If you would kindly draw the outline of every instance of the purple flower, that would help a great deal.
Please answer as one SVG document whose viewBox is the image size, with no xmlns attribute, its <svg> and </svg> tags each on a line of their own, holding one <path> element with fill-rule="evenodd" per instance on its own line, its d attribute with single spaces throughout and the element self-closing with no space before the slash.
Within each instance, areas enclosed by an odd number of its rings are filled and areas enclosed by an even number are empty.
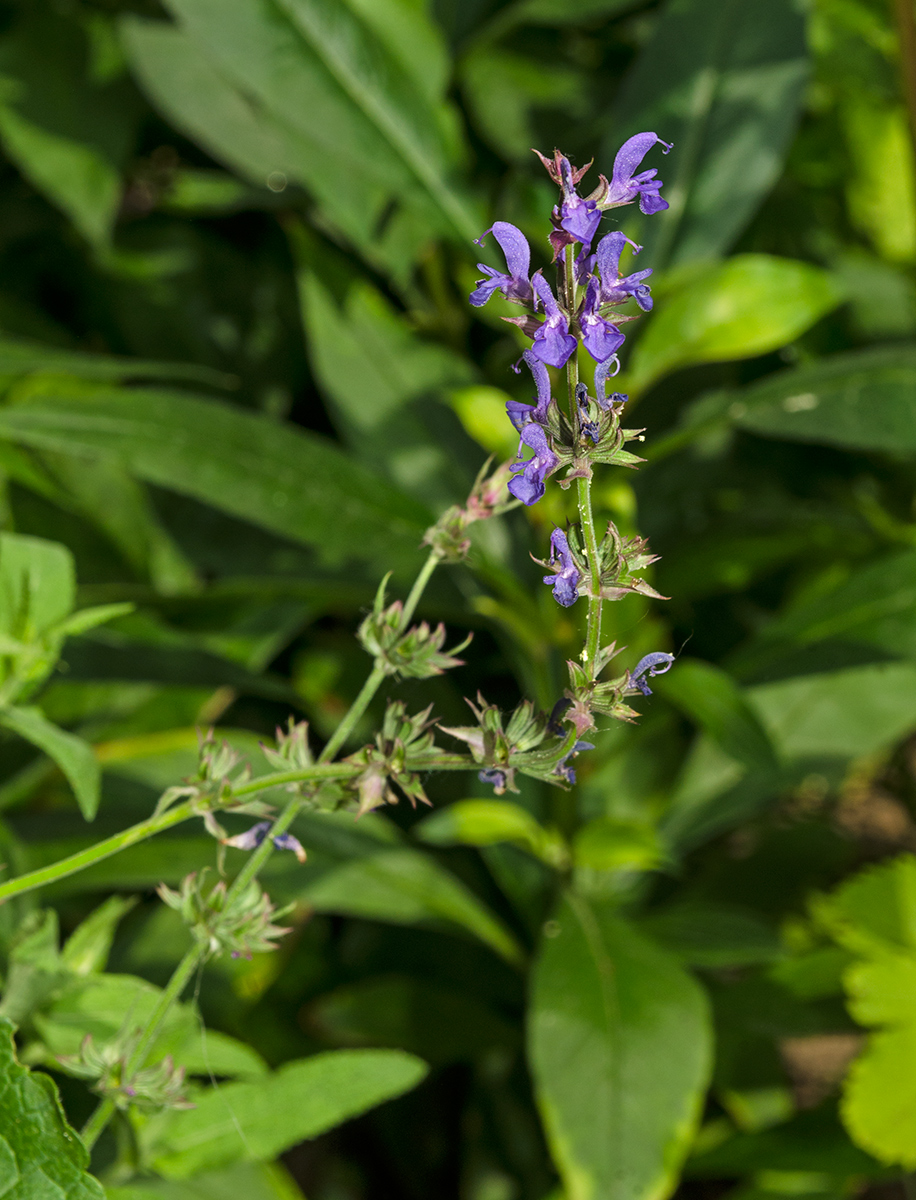
<svg viewBox="0 0 916 1200">
<path fill-rule="evenodd" d="M 582 435 L 589 437 L 596 446 L 601 438 L 598 424 L 590 419 L 588 390 L 585 384 L 577 383 L 575 390 L 579 420 L 579 428 Z"/>
<path fill-rule="evenodd" d="M 556 765 L 554 769 L 554 773 L 562 777 L 571 785 L 576 784 L 576 774 L 575 769 L 566 765 L 570 758 L 571 758 L 581 751 L 595 749 L 594 745 L 585 741 L 577 741 L 572 748 Z"/>
<path fill-rule="evenodd" d="M 531 370 L 536 385 L 538 397 L 536 407 L 519 401 L 511 400 L 506 402 L 507 414 L 514 427 L 520 432 L 523 426 L 530 421 L 534 421 L 541 425 L 546 424 L 548 408 L 551 402 L 551 384 L 546 367 L 534 354 L 531 349 L 526 349 L 522 357 Z M 519 374 L 519 368 L 516 363 L 512 368 Z"/>
<path fill-rule="evenodd" d="M 478 781 L 493 785 L 496 795 L 501 795 L 505 793 L 508 782 L 506 772 L 497 768 L 488 768 L 478 772 Z"/>
<path fill-rule="evenodd" d="M 517 474 L 508 484 L 508 490 L 515 498 L 530 506 L 542 498 L 545 492 L 545 478 L 557 468 L 560 461 L 551 449 L 542 426 L 532 421 L 524 425 L 520 433 L 520 441 L 518 453 L 519 461 L 510 465 L 510 470 Z M 535 451 L 533 457 L 526 461 L 521 459 L 522 445 L 527 445 Z"/>
<path fill-rule="evenodd" d="M 243 850 L 253 850 L 260 846 L 272 825 L 272 821 L 263 821 L 257 823 L 248 830 L 231 838 L 225 839 L 222 844 Z M 300 842 L 292 834 L 284 833 L 273 838 L 273 843 L 276 849 L 293 851 L 300 863 L 304 863 L 306 859 L 306 853 Z"/>
<path fill-rule="evenodd" d="M 631 203 L 638 197 L 641 213 L 648 215 L 667 209 L 669 204 L 659 195 L 663 182 L 655 179 L 656 169 L 633 174 L 651 147 L 660 142 L 664 149 L 667 154 L 673 147 L 651 132 L 645 132 L 636 135 L 625 142 L 617 154 L 607 196 L 603 202 L 603 207 L 614 207 Z"/>
<path fill-rule="evenodd" d="M 537 271 L 531 282 L 537 297 L 541 300 L 547 317 L 535 332 L 532 352 L 541 361 L 557 368 L 563 367 L 574 352 L 577 345 L 576 338 L 569 334 L 568 319 L 560 308 L 548 284 L 541 274 Z"/>
<path fill-rule="evenodd" d="M 559 215 L 561 228 L 586 247 L 590 245 L 597 231 L 601 218 L 601 213 L 595 201 L 581 198 L 576 192 L 572 169 L 568 159 L 561 156 L 558 161 L 562 181 L 563 199 L 561 203 Z"/>
<path fill-rule="evenodd" d="M 488 234 L 492 232 L 505 255 L 508 273 L 501 273 L 479 262 L 478 267 L 488 278 L 479 280 L 474 292 L 469 297 L 470 304 L 477 307 L 483 306 L 495 291 L 501 290 L 506 299 L 524 304 L 530 303 L 532 298 L 532 287 L 528 277 L 530 262 L 530 249 L 524 236 L 518 228 L 507 222 L 498 221 L 476 241 L 481 245 Z"/>
<path fill-rule="evenodd" d="M 619 262 L 624 244 L 629 243 L 637 254 L 642 249 L 628 238 L 620 231 L 608 234 L 599 242 L 595 257 L 601 277 L 601 303 L 620 303 L 632 296 L 643 311 L 650 311 L 653 305 L 653 301 L 649 287 L 642 282 L 653 272 L 651 268 L 636 272 L 628 277 L 619 278 Z"/>
<path fill-rule="evenodd" d="M 544 583 L 552 586 L 554 598 L 564 607 L 570 607 L 578 598 L 577 588 L 580 578 L 580 573 L 571 554 L 566 536 L 560 529 L 555 529 L 550 539 L 551 551 L 548 562 L 552 565 L 558 562 L 560 570 L 543 578 Z"/>
<path fill-rule="evenodd" d="M 597 403 L 605 412 L 615 404 L 624 404 L 629 396 L 614 392 L 609 399 L 606 395 L 606 382 L 609 375 L 616 376 L 620 370 L 620 364 L 615 355 L 597 364 L 595 371 L 595 391 Z"/>
<path fill-rule="evenodd" d="M 646 696 L 650 696 L 652 692 L 644 676 L 653 676 L 667 672 L 675 660 L 672 654 L 665 652 L 653 652 L 643 657 L 638 663 L 633 672 L 629 673 L 629 685 L 635 687 Z"/>
<path fill-rule="evenodd" d="M 593 358 L 598 362 L 602 362 L 614 356 L 624 342 L 624 336 L 613 323 L 600 315 L 601 299 L 601 286 L 597 278 L 593 276 L 589 279 L 585 301 L 580 321 L 583 343 Z"/>
</svg>

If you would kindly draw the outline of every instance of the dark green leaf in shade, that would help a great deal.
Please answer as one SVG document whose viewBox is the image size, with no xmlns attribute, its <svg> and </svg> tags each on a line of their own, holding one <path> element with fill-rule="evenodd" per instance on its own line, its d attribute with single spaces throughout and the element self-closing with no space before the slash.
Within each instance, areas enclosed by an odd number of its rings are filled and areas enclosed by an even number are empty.
<svg viewBox="0 0 916 1200">
<path fill-rule="evenodd" d="M 86 1172 L 89 1157 L 78 1137 L 66 1121 L 54 1083 L 48 1075 L 30 1071 L 16 1060 L 12 1022 L 0 1017 L 0 1185 L 5 1200 L 38 1200 L 45 1197 L 61 1200 L 104 1200 L 104 1191 L 100 1183 Z"/>
<path fill-rule="evenodd" d="M 561 906 L 555 923 L 549 923 L 535 971 L 529 1033 L 529 1053 L 547 1137 L 569 1200 L 656 1200 L 672 1190 L 698 1120 L 711 1062 L 711 1033 L 707 1003 L 701 988 L 672 957 L 619 918 L 605 905 L 593 905 L 570 893 Z"/>
<path fill-rule="evenodd" d="M 714 738 L 729 755 L 752 770 L 773 770 L 777 764 L 776 755 L 769 738 L 758 717 L 741 691 L 727 673 L 711 664 L 693 659 L 679 659 L 673 672 L 658 680 L 657 690 Z"/>
<path fill-rule="evenodd" d="M 106 1200 L 242 1200 L 303 1200 L 302 1194 L 284 1167 L 278 1163 L 239 1163 L 223 1170 L 198 1174 L 190 1181 L 145 1180 L 122 1186 L 106 1188 Z"/>
<path fill-rule="evenodd" d="M 751 911 L 730 905 L 685 901 L 676 902 L 650 914 L 640 922 L 640 928 L 666 947 L 682 961 L 692 966 L 707 968 L 732 968 L 774 962 L 782 957 L 783 952 L 777 932 Z"/>
<path fill-rule="evenodd" d="M 201 364 L 146 360 L 65 350 L 58 347 L 3 336 L 0 340 L 0 375 L 23 376 L 38 374 L 63 374 L 97 382 L 158 379 L 202 384 L 217 388 L 232 388 L 239 382 L 236 378 Z"/>
<path fill-rule="evenodd" d="M 645 260 L 655 268 L 717 257 L 729 249 L 777 179 L 798 118 L 807 72 L 804 11 L 798 0 L 772 0 L 765 4 L 748 4 L 741 0 L 670 0 L 623 86 L 610 121 L 598 164 L 608 177 L 616 150 L 628 136 L 650 129 L 675 146 L 664 160 L 658 152 L 643 167 L 658 167 L 670 208 L 639 223 L 637 240 L 645 245 Z"/>
<path fill-rule="evenodd" d="M 193 497 L 260 526 L 318 548 L 327 561 L 339 562 L 351 557 L 366 558 L 403 569 L 420 563 L 419 543 L 429 518 L 423 508 L 346 456 L 328 440 L 265 417 L 211 400 L 169 391 L 104 389 L 87 396 L 74 396 L 63 382 L 57 394 L 2 410 L 0 435 L 31 445 L 94 458 L 101 454 L 120 460 L 135 476 Z"/>
<path fill-rule="evenodd" d="M 141 1134 L 157 1170 L 167 1178 L 184 1179 L 201 1171 L 247 1160 L 269 1160 L 299 1142 L 312 1137 L 416 1086 L 427 1072 L 424 1062 L 400 1050 L 341 1050 L 291 1062 L 261 1080 L 236 1083 L 194 1092 L 194 1110 L 166 1113 L 151 1120 Z"/>
<path fill-rule="evenodd" d="M 72 787 L 84 817 L 91 821 L 97 812 L 100 795 L 100 768 L 90 745 L 81 738 L 58 727 L 47 720 L 38 708 L 32 707 L 8 707 L 0 709 L 0 724 L 35 745 L 57 764 Z"/>
</svg>

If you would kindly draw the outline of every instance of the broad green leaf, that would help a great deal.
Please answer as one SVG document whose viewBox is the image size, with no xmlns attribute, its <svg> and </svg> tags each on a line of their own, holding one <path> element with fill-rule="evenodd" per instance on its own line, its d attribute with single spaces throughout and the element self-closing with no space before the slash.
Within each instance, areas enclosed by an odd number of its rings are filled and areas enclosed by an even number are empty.
<svg viewBox="0 0 916 1200">
<path fill-rule="evenodd" d="M 911 344 L 873 349 L 832 356 L 812 364 L 781 373 L 729 399 L 726 415 L 734 424 L 764 436 L 831 445 L 858 451 L 876 450 L 905 455 L 916 449 L 916 417 L 911 399 L 916 382 L 916 349 Z"/>
<path fill-rule="evenodd" d="M 106 1188 L 105 1200 L 242 1200 L 304 1200 L 302 1194 L 283 1166 L 278 1163 L 240 1163 L 223 1170 L 203 1173 L 186 1182 L 159 1180 L 138 1182 L 130 1185 Z"/>
<path fill-rule="evenodd" d="M 0 708 L 0 724 L 36 746 L 55 762 L 70 783 L 85 819 L 92 820 L 96 813 L 100 797 L 100 768 L 90 745 L 81 738 L 58 727 L 47 720 L 38 708 L 30 707 L 12 707 Z"/>
<path fill-rule="evenodd" d="M 849 1134 L 856 1144 L 885 1163 L 897 1163 L 912 1171 L 916 1164 L 916 1020 L 903 1027 L 872 1034 L 864 1052 L 853 1064 L 846 1079 L 841 1112 Z M 906 999 L 910 1008 L 916 1001 L 910 978 Z"/>
<path fill-rule="evenodd" d="M 61 961 L 64 966 L 78 975 L 86 975 L 103 971 L 105 967 L 118 923 L 138 902 L 139 897 L 123 897 L 111 896 L 81 922 L 67 940 L 61 952 Z"/>
<path fill-rule="evenodd" d="M 624 83 L 611 119 L 598 163 L 608 177 L 616 150 L 628 136 L 651 129 L 674 147 L 665 159 L 657 151 L 642 166 L 658 168 L 670 209 L 639 221 L 637 240 L 645 245 L 645 262 L 657 269 L 671 264 L 718 257 L 730 248 L 778 178 L 799 114 L 807 72 L 804 9 L 796 0 L 770 0 L 765 4 L 749 4 L 741 0 L 673 0 L 667 5 Z"/>
<path fill-rule="evenodd" d="M 100 1183 L 87 1173 L 89 1157 L 76 1133 L 69 1127 L 53 1080 L 44 1073 L 30 1071 L 16 1060 L 12 1022 L 0 1017 L 0 1172 L 5 1200 L 104 1200 L 104 1191 Z"/>
<path fill-rule="evenodd" d="M 138 1182 L 130 1185 L 106 1188 L 105 1194 L 106 1200 L 241 1200 L 304 1200 L 301 1192 L 283 1166 L 278 1163 L 241 1163 L 220 1171 L 203 1173 L 186 1182 L 159 1180 Z"/>
<path fill-rule="evenodd" d="M 473 373 L 469 363 L 446 348 L 420 338 L 376 289 L 363 280 L 352 283 L 340 305 L 314 271 L 303 269 L 298 275 L 303 317 L 314 372 L 331 404 L 332 414 L 343 439 L 369 464 L 382 468 L 406 491 L 442 507 L 467 491 L 469 481 L 456 469 L 448 447 L 423 420 L 423 406 L 435 405 L 445 386 L 467 382 Z"/>
<path fill-rule="evenodd" d="M 553 865 L 560 865 L 567 855 L 561 836 L 554 830 L 545 828 L 525 809 L 510 801 L 470 799 L 453 803 L 425 818 L 416 828 L 416 835 L 423 841 L 436 845 L 459 844 L 485 846 L 503 842 L 511 842 L 528 850 L 536 856 Z"/>
<path fill-rule="evenodd" d="M 32 183 L 69 216 L 81 233 L 94 245 L 104 245 L 110 237 L 121 196 L 121 182 L 118 170 L 96 147 L 61 136 L 30 121 L 7 104 L 0 107 L 0 135 L 6 153 Z"/>
<path fill-rule="evenodd" d="M 53 1056 L 77 1056 L 84 1038 L 90 1034 L 98 1047 L 117 1039 L 129 1037 L 145 1026 L 161 996 L 161 989 L 140 978 L 128 975 L 90 974 L 73 980 L 42 1013 L 35 1015 L 34 1023 L 45 1045 Z M 197 1012 L 189 1005 L 173 1005 L 147 1058 L 150 1063 L 158 1062 L 168 1054 L 191 1075 L 257 1078 L 266 1074 L 266 1065 L 258 1053 L 246 1044 L 218 1031 L 204 1029 Z"/>
<path fill-rule="evenodd" d="M 714 738 L 728 755 L 751 769 L 773 770 L 777 764 L 775 753 L 766 732 L 745 697 L 728 674 L 711 664 L 696 659 L 678 659 L 675 670 L 658 680 L 657 690 Z"/>
<path fill-rule="evenodd" d="M 846 184 L 846 193 L 850 214 L 855 225 L 868 236 L 881 255 L 893 262 L 912 262 L 916 254 L 916 195 L 914 191 L 914 162 L 906 109 L 902 104 L 883 104 L 863 90 L 842 108 L 842 118 L 853 167 Z"/>
<path fill-rule="evenodd" d="M 135 95 L 123 79 L 110 84 L 91 80 L 87 71 L 85 35 L 79 24 L 40 5 L 26 6 L 11 32 L 0 39 L 0 75 L 4 94 L 0 107 L 0 136 L 7 154 L 24 176 L 71 220 L 83 236 L 97 248 L 108 244 L 121 200 L 122 188 L 119 167 L 129 150 L 139 112 Z"/>
<path fill-rule="evenodd" d="M 653 944 L 609 911 L 570 893 L 548 931 L 535 972 L 529 1034 L 529 1054 L 548 1141 L 569 1200 L 656 1200 L 672 1191 L 698 1120 L 711 1063 L 711 1032 L 705 994 L 670 954 Z"/>
<path fill-rule="evenodd" d="M 131 477 L 121 465 L 112 459 L 99 458 L 91 462 L 65 454 L 45 452 L 41 459 L 81 510 L 105 533 L 127 561 L 142 576 L 147 576 L 158 590 L 166 594 L 192 590 L 198 582 L 194 570 L 158 518 L 143 484 Z"/>
<path fill-rule="evenodd" d="M 692 275 L 687 283 L 661 300 L 634 352 L 630 388 L 641 391 L 670 371 L 689 365 L 752 357 L 776 350 L 795 339 L 841 302 L 843 296 L 837 281 L 824 270 L 804 262 L 761 254 L 742 254 Z"/>
<path fill-rule="evenodd" d="M 72 555 L 64 545 L 43 539 L 2 532 L 0 536 L 0 632 L 10 638 L 25 642 L 31 641 L 65 618 L 72 611 L 75 595 L 75 576 Z"/>
<path fill-rule="evenodd" d="M 168 1112 L 151 1120 L 141 1134 L 157 1171 L 168 1178 L 183 1179 L 202 1171 L 246 1160 L 269 1160 L 304 1139 L 310 1138 L 416 1086 L 426 1074 L 425 1064 L 413 1056 L 397 1050 L 354 1050 L 325 1053 L 289 1063 L 262 1080 L 229 1084 L 195 1093 L 193 1110 Z"/>
<path fill-rule="evenodd" d="M 825 924 L 835 939 L 844 947 L 860 955 L 881 957 L 891 951 L 905 950 L 916 956 L 916 857 L 908 853 L 890 862 L 866 868 L 848 880 L 828 897 L 819 901 L 815 910 L 819 921 Z"/>
<path fill-rule="evenodd" d="M 185 364 L 144 360 L 63 350 L 59 347 L 3 336 L 0 340 L 0 375 L 64 374 L 80 379 L 100 381 L 123 381 L 137 379 L 162 379 L 197 383 L 220 388 L 235 387 L 238 382 L 236 378 L 201 364 Z"/>
<path fill-rule="evenodd" d="M 0 1015 L 18 1024 L 29 1018 L 34 1011 L 46 1003 L 70 978 L 70 969 L 62 963 L 58 949 L 59 937 L 58 917 L 54 909 L 31 913 L 21 925 L 9 954 L 0 1010 Z"/>
<path fill-rule="evenodd" d="M 626 821 L 609 817 L 597 817 L 583 825 L 577 833 L 573 844 L 573 856 L 576 867 L 591 872 L 606 872 L 620 870 L 650 870 L 663 862 L 664 852 L 654 828 L 634 821 Z"/>
<path fill-rule="evenodd" d="M 881 664 L 775 682 L 749 689 L 746 694 L 778 752 L 784 756 L 831 756 L 846 758 L 873 753 L 890 745 L 916 727 L 916 666 L 909 664 Z"/>
<path fill-rule="evenodd" d="M 473 995 L 453 991 L 423 979 L 396 977 L 365 979 L 322 996 L 309 1007 L 306 1020 L 309 1028 L 340 1044 L 354 1046 L 385 1046 L 405 1049 L 434 1064 L 473 1059 L 497 1047 L 515 1046 L 518 1039 L 517 1031 Z"/>
<path fill-rule="evenodd" d="M 198 397 L 157 390 L 134 391 L 108 388 L 87 396 L 70 396 L 63 381 L 58 395 L 4 409 L 0 415 L 0 435 L 31 445 L 95 459 L 100 455 L 115 458 L 141 479 L 186 494 L 282 535 L 316 546 L 328 562 L 367 556 L 389 567 L 419 563 L 418 546 L 428 519 L 424 509 L 342 453 L 331 442 L 265 416 Z"/>
<path fill-rule="evenodd" d="M 426 854 L 406 848 L 385 851 L 343 865 L 324 875 L 301 892 L 301 899 L 320 912 L 330 912 L 401 924 L 441 922 L 464 929 L 511 963 L 518 963 L 522 957 L 521 949 L 506 928 L 467 887 Z"/>
<path fill-rule="evenodd" d="M 640 927 L 667 948 L 682 961 L 692 966 L 715 969 L 740 967 L 773 962 L 784 955 L 777 932 L 752 912 L 735 906 L 688 901 L 674 903 L 650 914 L 640 922 Z"/>
</svg>

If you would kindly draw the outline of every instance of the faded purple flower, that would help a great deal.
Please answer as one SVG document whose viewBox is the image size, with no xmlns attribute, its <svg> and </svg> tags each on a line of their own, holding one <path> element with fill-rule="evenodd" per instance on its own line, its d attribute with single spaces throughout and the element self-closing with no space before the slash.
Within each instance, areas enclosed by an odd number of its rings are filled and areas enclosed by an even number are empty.
<svg viewBox="0 0 916 1200">
<path fill-rule="evenodd" d="M 574 768 L 566 765 L 571 758 L 581 751 L 595 749 L 594 745 L 585 741 L 577 741 L 572 748 L 556 765 L 554 769 L 554 773 L 562 777 L 571 785 L 576 784 L 576 773 Z"/>
<path fill-rule="evenodd" d="M 550 538 L 551 551 L 548 561 L 551 565 L 558 564 L 560 570 L 542 578 L 544 583 L 552 586 L 554 598 L 564 607 L 570 607 L 578 598 L 577 587 L 581 577 L 570 550 L 566 534 L 556 528 Z"/>
<path fill-rule="evenodd" d="M 576 349 L 577 341 L 569 332 L 568 319 L 560 308 L 549 285 L 541 273 L 537 271 L 531 281 L 532 285 L 545 310 L 546 319 L 538 328 L 534 336 L 532 352 L 541 361 L 557 368 L 563 367 Z"/>
<path fill-rule="evenodd" d="M 653 694 L 644 675 L 653 676 L 666 673 L 675 661 L 674 655 L 666 652 L 653 652 L 643 657 L 629 675 L 629 685 L 635 687 L 647 697 Z"/>
<path fill-rule="evenodd" d="M 592 276 L 587 286 L 585 302 L 580 319 L 583 343 L 595 361 L 602 362 L 613 357 L 625 341 L 624 336 L 615 324 L 600 315 L 601 299 L 601 287 L 598 279 Z"/>
<path fill-rule="evenodd" d="M 534 422 L 529 422 L 520 430 L 519 461 L 509 465 L 515 476 L 508 484 L 508 490 L 517 499 L 529 506 L 541 499 L 545 492 L 545 478 L 559 466 L 559 460 L 551 449 L 542 426 Z M 528 460 L 521 460 L 523 444 L 534 450 L 534 456 Z"/>
<path fill-rule="evenodd" d="M 551 401 L 551 386 L 546 367 L 534 354 L 531 349 L 526 349 L 522 357 L 531 370 L 537 390 L 537 406 L 532 406 L 519 401 L 512 400 L 506 401 L 506 411 L 514 427 L 520 432 L 525 424 L 531 421 L 544 425 L 547 419 L 547 411 Z M 513 368 L 517 374 L 521 372 L 516 363 Z"/>
<path fill-rule="evenodd" d="M 652 268 L 648 268 L 626 277 L 620 278 L 619 262 L 624 245 L 628 243 L 633 247 L 635 254 L 642 250 L 621 232 L 617 231 L 606 235 L 599 243 L 596 252 L 596 261 L 601 277 L 601 303 L 620 303 L 632 296 L 643 311 L 651 311 L 653 302 L 649 287 L 643 282 L 652 272 Z"/>
<path fill-rule="evenodd" d="M 654 169 L 634 174 L 646 154 L 656 143 L 660 143 L 667 154 L 672 147 L 651 131 L 635 135 L 626 141 L 617 154 L 607 196 L 602 205 L 607 208 L 632 203 L 638 196 L 641 212 L 648 215 L 667 209 L 669 204 L 659 195 L 663 182 L 654 178 L 658 171 Z"/>
<path fill-rule="evenodd" d="M 600 438 L 600 433 L 598 423 L 590 419 L 588 390 L 585 384 L 577 383 L 575 390 L 579 420 L 579 428 L 582 434 L 590 438 L 596 446 Z"/>
<path fill-rule="evenodd" d="M 507 300 L 528 304 L 532 299 L 532 287 L 529 279 L 530 249 L 522 232 L 509 222 L 497 221 L 476 242 L 481 246 L 486 236 L 492 232 L 505 255 L 508 272 L 502 273 L 481 263 L 477 267 L 488 277 L 478 281 L 477 286 L 468 301 L 475 307 L 483 306 L 495 291 L 501 291 Z"/>
<path fill-rule="evenodd" d="M 263 842 L 272 825 L 272 821 L 263 821 L 256 824 L 246 831 L 233 837 L 223 840 L 224 845 L 243 850 L 254 850 Z M 306 859 L 306 853 L 300 842 L 291 834 L 285 833 L 272 838 L 275 848 L 282 850 L 289 850 L 295 853 L 300 863 L 304 863 Z"/>
<path fill-rule="evenodd" d="M 595 371 L 595 393 L 597 402 L 602 409 L 606 411 L 614 405 L 625 403 L 629 396 L 614 392 L 609 399 L 606 394 L 606 386 L 608 375 L 615 376 L 620 372 L 620 364 L 615 355 L 603 362 L 597 364 Z"/>
<path fill-rule="evenodd" d="M 506 772 L 496 768 L 488 768 L 478 772 L 478 778 L 480 782 L 493 785 L 496 795 L 503 795 L 507 789 L 507 777 Z"/>
<path fill-rule="evenodd" d="M 561 228 L 586 247 L 590 245 L 598 229 L 601 218 L 601 213 L 594 200 L 580 198 L 576 191 L 572 168 L 567 158 L 561 156 L 558 161 L 562 182 L 563 197 L 559 213 Z"/>
</svg>

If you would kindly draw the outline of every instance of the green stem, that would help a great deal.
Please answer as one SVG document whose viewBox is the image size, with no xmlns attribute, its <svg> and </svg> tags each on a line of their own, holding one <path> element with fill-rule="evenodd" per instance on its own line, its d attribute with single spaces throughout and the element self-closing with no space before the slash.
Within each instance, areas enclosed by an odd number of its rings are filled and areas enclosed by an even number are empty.
<svg viewBox="0 0 916 1200">
<path fill-rule="evenodd" d="M 588 559 L 591 596 L 589 596 L 585 653 L 585 661 L 594 679 L 597 658 L 600 646 L 602 607 L 600 568 L 598 546 L 591 504 L 591 478 L 579 478 L 577 482 L 579 515 Z"/>
<path fill-rule="evenodd" d="M 32 871 L 0 884 L 0 904 L 13 896 L 50 884 L 89 867 L 131 846 L 201 813 L 199 802 L 188 800 L 55 863 Z M 273 787 L 310 779 L 343 778 L 357 774 L 360 769 L 357 765 L 344 763 L 318 764 L 302 769 L 273 773 L 234 788 L 231 793 L 234 798 L 258 793 Z"/>
<path fill-rule="evenodd" d="M 149 1052 L 173 1004 L 178 1000 L 197 968 L 203 955 L 203 946 L 195 945 L 185 955 L 177 966 L 146 1023 L 139 1041 L 128 1058 L 124 1068 L 124 1082 L 128 1081 L 144 1065 Z M 91 1150 L 115 1110 L 114 1102 L 107 1098 L 102 1100 L 82 1130 L 81 1136 L 87 1150 Z"/>
<path fill-rule="evenodd" d="M 602 605 L 600 594 L 600 567 L 597 540 L 591 503 L 591 476 L 577 478 L 577 492 L 579 517 L 589 569 L 590 596 L 588 606 L 585 652 L 585 662 L 593 677 L 600 644 Z M 578 357 L 574 353 L 567 363 L 567 381 L 570 419 L 573 426 L 575 440 L 578 445 L 581 437 L 579 412 L 575 393 L 578 382 Z M 565 252 L 565 294 L 567 309 L 573 322 L 577 303 L 574 246 L 568 245 Z"/>
</svg>

